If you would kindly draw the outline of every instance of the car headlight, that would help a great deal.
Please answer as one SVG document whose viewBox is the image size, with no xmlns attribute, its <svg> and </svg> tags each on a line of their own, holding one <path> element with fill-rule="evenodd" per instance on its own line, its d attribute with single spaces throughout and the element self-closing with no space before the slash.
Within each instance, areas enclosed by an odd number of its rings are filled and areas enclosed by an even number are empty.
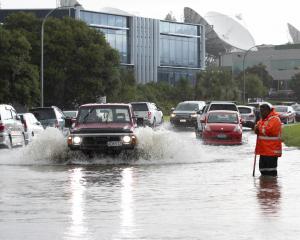
<svg viewBox="0 0 300 240">
<path fill-rule="evenodd" d="M 173 118 L 177 115 L 175 113 L 171 113 L 170 117 Z"/>
<path fill-rule="evenodd" d="M 129 136 L 123 136 L 122 141 L 124 142 L 122 143 L 129 144 L 131 141 L 131 137 Z"/>
<path fill-rule="evenodd" d="M 82 139 L 81 137 L 77 136 L 76 135 L 73 139 L 73 144 L 78 145 L 81 143 Z"/>
<path fill-rule="evenodd" d="M 192 118 L 196 118 L 198 116 L 196 115 L 198 114 L 194 113 L 190 115 Z"/>
</svg>

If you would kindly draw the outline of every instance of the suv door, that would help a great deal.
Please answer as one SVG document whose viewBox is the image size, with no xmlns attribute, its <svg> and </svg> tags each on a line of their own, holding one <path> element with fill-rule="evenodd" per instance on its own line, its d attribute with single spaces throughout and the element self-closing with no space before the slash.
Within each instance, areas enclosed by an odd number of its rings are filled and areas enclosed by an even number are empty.
<svg viewBox="0 0 300 240">
<path fill-rule="evenodd" d="M 61 110 L 57 108 L 53 109 L 55 110 L 55 113 L 58 124 L 58 128 L 63 131 L 64 130 L 65 122 L 65 117 Z"/>
<path fill-rule="evenodd" d="M 13 130 L 11 134 L 12 138 L 14 138 L 16 140 L 15 143 L 20 144 L 25 144 L 25 140 L 23 134 L 23 125 L 19 117 L 18 115 L 17 117 L 17 113 L 14 108 L 11 107 L 9 111 L 11 112 L 12 120 L 12 128 Z"/>
</svg>

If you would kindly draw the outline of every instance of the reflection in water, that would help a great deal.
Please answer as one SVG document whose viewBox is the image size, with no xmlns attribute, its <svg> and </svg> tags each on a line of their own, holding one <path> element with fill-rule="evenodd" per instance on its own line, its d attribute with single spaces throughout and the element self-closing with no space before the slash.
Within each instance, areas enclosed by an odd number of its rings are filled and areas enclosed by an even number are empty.
<svg viewBox="0 0 300 240">
<path fill-rule="evenodd" d="M 71 201 L 72 205 L 71 212 L 71 218 L 72 220 L 71 225 L 66 235 L 66 239 L 87 239 L 87 228 L 84 224 L 84 206 L 85 204 L 84 199 L 84 195 L 85 189 L 83 176 L 82 169 L 80 168 L 76 168 L 69 171 L 71 171 L 70 179 L 71 183 L 71 190 L 72 196 Z"/>
<path fill-rule="evenodd" d="M 122 174 L 122 178 L 121 185 L 122 183 L 121 196 L 121 233 L 123 238 L 133 237 L 134 222 L 133 203 L 133 169 L 131 168 L 127 168 L 123 170 Z"/>
<path fill-rule="evenodd" d="M 278 181 L 277 177 L 273 177 L 261 176 L 259 179 L 259 185 L 257 194 L 257 198 L 263 213 L 273 215 L 275 215 L 279 212 L 280 208 L 280 201 L 281 197 L 280 186 L 278 185 Z"/>
</svg>

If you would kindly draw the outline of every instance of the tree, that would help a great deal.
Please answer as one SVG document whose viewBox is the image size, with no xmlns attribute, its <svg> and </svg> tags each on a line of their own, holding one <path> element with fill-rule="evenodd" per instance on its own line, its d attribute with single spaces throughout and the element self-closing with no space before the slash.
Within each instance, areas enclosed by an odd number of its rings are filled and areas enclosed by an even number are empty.
<svg viewBox="0 0 300 240">
<path fill-rule="evenodd" d="M 118 52 L 110 47 L 102 33 L 88 27 L 86 23 L 69 18 L 59 19 L 49 18 L 45 24 L 44 45 L 44 89 L 45 105 L 56 105 L 62 108 L 70 108 L 88 102 L 95 102 L 98 96 L 107 96 L 108 99 L 113 99 L 118 95 L 121 84 L 119 72 L 119 57 Z M 22 29 L 22 33 L 31 41 L 32 51 L 31 51 L 33 63 L 38 67 L 40 63 L 40 35 L 41 21 L 31 15 L 27 15 L 23 13 L 19 13 L 7 18 L 4 27 L 11 30 L 18 30 Z"/>
<path fill-rule="evenodd" d="M 233 79 L 230 71 L 217 68 L 212 68 L 205 71 L 201 71 L 197 76 L 195 88 L 195 99 L 212 100 L 238 100 L 239 93 L 238 86 L 237 82 Z"/>
<path fill-rule="evenodd" d="M 266 71 L 266 66 L 260 63 L 260 64 L 250 67 L 245 70 L 245 74 L 254 74 L 258 76 L 262 82 L 264 84 L 262 85 L 268 88 L 268 89 L 271 88 L 272 84 L 273 77 L 270 75 L 269 74 L 267 70 Z"/>
<path fill-rule="evenodd" d="M 268 90 L 263 84 L 262 80 L 255 74 L 247 74 L 245 78 L 245 80 L 246 94 L 248 98 L 261 98 L 265 96 L 268 92 Z"/>
<path fill-rule="evenodd" d="M 290 83 L 291 90 L 292 88 L 295 93 L 295 95 L 298 101 L 299 99 L 300 101 L 300 73 L 299 73 L 295 75 L 294 75 L 291 80 Z"/>
<path fill-rule="evenodd" d="M 170 11 L 166 16 L 164 20 L 170 21 L 177 22 L 176 18 L 174 17 L 176 16 L 174 16 L 172 11 Z"/>
<path fill-rule="evenodd" d="M 38 73 L 36 66 L 30 64 L 30 54 L 31 46 L 24 35 L 20 32 L 16 30 L 9 31 L 4 29 L 0 26 L 0 67 L 1 71 L 0 78 L 0 102 L 17 103 L 30 107 L 34 105 L 38 102 L 39 98 L 39 94 Z"/>
</svg>

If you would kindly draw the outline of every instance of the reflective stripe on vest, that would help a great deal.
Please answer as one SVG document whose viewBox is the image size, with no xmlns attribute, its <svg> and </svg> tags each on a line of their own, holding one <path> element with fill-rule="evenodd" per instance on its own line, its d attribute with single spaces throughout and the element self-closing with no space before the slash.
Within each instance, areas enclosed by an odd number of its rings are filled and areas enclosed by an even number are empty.
<svg viewBox="0 0 300 240">
<path fill-rule="evenodd" d="M 281 122 L 280 118 L 277 116 L 271 116 L 264 124 L 262 127 L 262 134 L 265 135 L 265 130 L 266 132 L 265 128 L 268 124 L 271 119 L 276 118 Z"/>
<path fill-rule="evenodd" d="M 280 136 L 276 137 L 261 136 L 258 136 L 258 139 L 265 140 L 281 140 L 281 137 Z"/>
<path fill-rule="evenodd" d="M 260 171 L 275 171 L 278 169 L 276 168 L 259 168 Z"/>
</svg>

